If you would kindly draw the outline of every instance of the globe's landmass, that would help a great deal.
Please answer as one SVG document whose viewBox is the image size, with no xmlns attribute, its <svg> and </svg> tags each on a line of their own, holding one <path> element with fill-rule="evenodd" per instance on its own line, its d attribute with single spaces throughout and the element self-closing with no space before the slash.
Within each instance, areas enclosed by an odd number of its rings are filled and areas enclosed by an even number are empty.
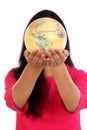
<svg viewBox="0 0 87 130">
<path fill-rule="evenodd" d="M 45 18 L 40 18 L 32 22 L 27 28 L 25 32 L 24 39 L 26 48 L 31 52 L 31 51 L 36 50 L 44 50 L 42 51 L 47 52 L 51 49 L 58 49 L 62 50 L 64 49 L 66 45 L 67 37 L 66 32 L 64 28 L 59 22 L 54 19 L 47 17 L 43 17 Z"/>
</svg>

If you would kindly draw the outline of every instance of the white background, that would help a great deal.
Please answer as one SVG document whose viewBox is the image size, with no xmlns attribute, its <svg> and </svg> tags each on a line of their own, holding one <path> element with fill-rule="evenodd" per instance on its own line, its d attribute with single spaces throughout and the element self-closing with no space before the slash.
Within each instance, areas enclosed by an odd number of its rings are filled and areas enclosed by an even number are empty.
<svg viewBox="0 0 87 130">
<path fill-rule="evenodd" d="M 28 22 L 33 15 L 39 11 L 43 9 L 50 9 L 57 13 L 63 20 L 67 28 L 70 40 L 71 51 L 71 55 L 76 67 L 79 69 L 82 69 L 87 72 L 87 57 L 86 59 L 87 54 L 87 50 L 86 46 L 87 42 L 87 17 L 86 13 L 87 11 L 87 7 L 86 0 L 30 0 L 32 1 L 26 0 L 1 0 L 0 3 L 0 130 L 15 130 L 15 112 L 10 109 L 6 107 L 4 99 L 4 80 L 7 73 L 10 69 L 17 66 L 18 64 L 18 59 L 20 52 L 22 44 L 22 39 L 24 30 Z M 81 122 L 82 130 L 87 130 L 87 123 L 86 125 L 87 119 L 87 109 L 81 111 Z"/>
</svg>

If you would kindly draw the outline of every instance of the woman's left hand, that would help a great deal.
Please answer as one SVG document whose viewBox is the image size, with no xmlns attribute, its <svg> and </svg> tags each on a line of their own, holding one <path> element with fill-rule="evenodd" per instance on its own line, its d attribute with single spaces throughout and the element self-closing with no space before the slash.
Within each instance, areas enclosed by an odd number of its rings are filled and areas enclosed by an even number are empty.
<svg viewBox="0 0 87 130">
<path fill-rule="evenodd" d="M 64 63 L 69 55 L 69 51 L 67 50 L 59 51 L 61 50 L 52 50 L 54 49 L 50 50 L 47 54 L 46 63 L 47 66 L 57 66 L 61 64 L 62 63 Z"/>
</svg>

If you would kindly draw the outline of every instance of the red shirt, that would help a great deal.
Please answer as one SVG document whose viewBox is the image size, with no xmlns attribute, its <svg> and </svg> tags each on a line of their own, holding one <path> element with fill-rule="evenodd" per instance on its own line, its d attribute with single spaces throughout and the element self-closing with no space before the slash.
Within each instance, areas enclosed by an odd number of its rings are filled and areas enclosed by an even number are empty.
<svg viewBox="0 0 87 130">
<path fill-rule="evenodd" d="M 72 67 L 68 65 L 66 66 L 71 77 L 73 81 L 77 86 L 79 89 L 81 93 L 81 96 L 80 101 L 78 105 L 77 110 L 73 113 L 69 113 L 65 108 L 58 91 L 54 78 L 51 76 L 46 79 L 46 83 L 45 84 L 44 81 L 42 85 L 46 85 L 47 88 L 48 86 L 50 90 L 48 94 L 47 98 L 45 102 L 44 111 L 42 115 L 38 118 L 36 118 L 32 115 L 26 116 L 26 114 L 25 113 L 28 107 L 28 102 L 26 103 L 24 107 L 20 110 L 16 107 L 12 99 L 11 91 L 12 87 L 16 82 L 17 81 L 13 75 L 13 70 L 9 71 L 5 79 L 5 91 L 6 89 L 5 97 L 6 103 L 8 107 L 16 111 L 16 130 L 81 130 L 80 121 L 80 110 L 86 108 L 87 108 L 87 75 L 84 71 L 80 70 L 76 70 L 78 69 Z"/>
</svg>

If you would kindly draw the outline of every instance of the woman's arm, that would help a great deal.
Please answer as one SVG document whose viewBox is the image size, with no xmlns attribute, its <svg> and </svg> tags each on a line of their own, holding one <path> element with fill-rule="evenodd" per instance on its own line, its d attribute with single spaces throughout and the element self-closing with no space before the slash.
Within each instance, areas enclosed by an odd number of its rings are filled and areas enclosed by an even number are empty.
<svg viewBox="0 0 87 130">
<path fill-rule="evenodd" d="M 41 72 L 43 68 L 41 65 L 43 61 L 44 57 L 42 53 L 40 52 L 34 52 L 30 54 L 27 53 L 29 52 L 25 52 L 25 58 L 27 58 L 27 61 L 29 57 L 29 64 L 28 62 L 25 68 L 22 73 L 22 74 L 15 85 L 12 87 L 12 97 L 15 104 L 19 109 L 23 107 L 31 94 L 37 79 Z"/>
<path fill-rule="evenodd" d="M 62 63 L 62 64 L 56 67 L 51 67 L 51 72 L 54 77 L 55 81 L 56 81 L 57 87 L 61 97 L 66 108 L 69 112 L 75 112 L 76 109 L 78 105 L 80 98 L 80 92 L 79 90 L 72 80 L 70 76 L 64 63 Z"/>
<path fill-rule="evenodd" d="M 51 50 L 49 54 L 48 55 L 48 59 L 50 60 L 47 60 L 49 64 L 49 66 L 51 73 L 53 76 L 57 85 L 58 90 L 60 94 L 62 100 L 66 108 L 69 112 L 75 112 L 76 109 L 78 105 L 80 98 L 80 92 L 79 90 L 72 80 L 70 76 L 64 63 L 64 62 L 68 56 L 69 54 L 67 50 L 62 51 L 62 52 L 58 50 Z"/>
</svg>

